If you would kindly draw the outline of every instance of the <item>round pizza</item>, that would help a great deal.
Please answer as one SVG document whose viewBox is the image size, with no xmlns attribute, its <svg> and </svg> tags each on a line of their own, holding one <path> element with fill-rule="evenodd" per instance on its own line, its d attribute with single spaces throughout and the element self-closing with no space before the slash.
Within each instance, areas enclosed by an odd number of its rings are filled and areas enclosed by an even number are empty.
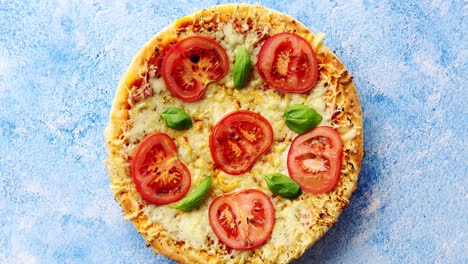
<svg viewBox="0 0 468 264">
<path fill-rule="evenodd" d="M 356 189 L 363 153 L 362 117 L 358 96 L 351 76 L 339 59 L 322 43 L 325 34 L 314 34 L 297 20 L 287 15 L 258 5 L 228 4 L 211 7 L 179 19 L 154 36 L 136 55 L 118 86 L 105 133 L 112 192 L 123 210 L 124 218 L 130 220 L 154 251 L 181 263 L 286 263 L 298 258 L 332 226 Z"/>
</svg>

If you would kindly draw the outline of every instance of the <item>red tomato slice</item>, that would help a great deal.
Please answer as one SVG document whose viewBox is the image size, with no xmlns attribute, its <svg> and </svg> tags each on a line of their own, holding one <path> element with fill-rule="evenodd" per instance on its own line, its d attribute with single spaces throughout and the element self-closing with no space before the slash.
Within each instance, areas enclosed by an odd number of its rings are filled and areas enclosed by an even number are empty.
<svg viewBox="0 0 468 264">
<path fill-rule="evenodd" d="M 199 36 L 193 36 L 182 40 L 172 47 L 167 53 L 164 58 L 162 66 L 162 75 L 166 85 L 171 94 L 183 101 L 188 102 L 196 101 L 202 97 L 206 90 L 208 83 L 219 80 L 227 73 L 229 66 L 229 58 L 224 48 L 218 43 L 212 39 Z"/>
<path fill-rule="evenodd" d="M 272 233 L 275 219 L 274 214 L 274 207 L 269 197 L 260 190 L 251 189 L 236 192 L 223 194 L 215 198 L 212 202 L 208 210 L 210 224 L 214 232 L 219 239 L 230 248 L 241 250 L 253 249 L 265 243 Z"/>
<path fill-rule="evenodd" d="M 310 44 L 304 38 L 292 33 L 280 33 L 266 40 L 260 50 L 258 57 L 257 67 L 261 77 L 268 85 L 280 91 L 301 93 L 310 90 L 316 83 L 318 72 L 318 65 L 315 53 Z"/>
<path fill-rule="evenodd" d="M 338 133 L 333 129 L 329 127 L 316 127 L 316 128 L 304 134 L 297 136 L 292 143 L 288 155 L 287 164 L 289 173 L 292 179 L 298 183 L 303 191 L 318 194 L 326 193 L 334 188 L 338 182 L 342 163 L 342 141 Z"/>
<path fill-rule="evenodd" d="M 273 140 L 273 131 L 271 126 L 267 120 L 260 114 L 245 110 L 241 110 L 231 113 L 222 118 L 213 128 L 210 135 L 210 152 L 216 166 L 227 173 L 235 175 L 241 174 L 249 170 L 260 156 L 269 150 Z"/>
<path fill-rule="evenodd" d="M 188 192 L 191 182 L 191 176 L 189 171 L 185 164 L 178 160 L 177 155 L 177 148 L 172 139 L 167 135 L 163 133 L 154 133 L 144 138 L 137 147 L 136 151 L 131 163 L 131 174 L 137 189 L 144 199 L 152 203 L 160 205 L 174 202 L 182 198 Z"/>
</svg>

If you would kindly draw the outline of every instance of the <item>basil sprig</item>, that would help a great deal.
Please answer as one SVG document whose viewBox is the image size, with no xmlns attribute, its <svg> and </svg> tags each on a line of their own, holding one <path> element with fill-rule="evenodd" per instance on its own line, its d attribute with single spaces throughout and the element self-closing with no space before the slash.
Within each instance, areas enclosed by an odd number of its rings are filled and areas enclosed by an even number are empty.
<svg viewBox="0 0 468 264">
<path fill-rule="evenodd" d="M 270 190 L 270 191 L 284 198 L 293 199 L 301 194 L 301 190 L 299 185 L 295 181 L 288 177 L 282 174 L 278 173 L 268 174 L 263 176 Z"/>
<path fill-rule="evenodd" d="M 170 127 L 177 130 L 182 130 L 187 129 L 192 127 L 192 121 L 190 117 L 183 109 L 175 107 L 169 107 L 164 110 L 161 114 L 162 117 L 166 124 Z"/>
<path fill-rule="evenodd" d="M 190 211 L 200 206 L 205 199 L 208 192 L 209 192 L 211 184 L 211 176 L 206 176 L 195 189 L 186 196 L 181 200 L 175 204 L 171 204 L 170 207 L 184 211 Z"/>
<path fill-rule="evenodd" d="M 283 116 L 287 126 L 292 130 L 297 133 L 301 134 L 306 132 L 318 125 L 322 119 L 322 116 L 313 109 L 309 107 L 302 104 L 296 104 L 291 106 L 286 109 Z"/>
<path fill-rule="evenodd" d="M 251 63 L 250 56 L 249 52 L 245 46 L 244 45 L 238 48 L 235 60 L 233 72 L 233 79 L 235 87 L 239 90 L 243 88 L 247 83 L 249 75 L 251 68 Z"/>
</svg>

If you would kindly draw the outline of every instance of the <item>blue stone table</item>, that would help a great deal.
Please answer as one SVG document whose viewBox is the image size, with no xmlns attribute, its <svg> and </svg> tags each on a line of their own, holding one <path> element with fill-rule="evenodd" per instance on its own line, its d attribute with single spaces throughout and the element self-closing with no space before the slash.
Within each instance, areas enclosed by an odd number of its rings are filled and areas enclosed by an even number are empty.
<svg viewBox="0 0 468 264">
<path fill-rule="evenodd" d="M 134 55 L 147 40 L 177 18 L 205 7 L 226 2 L 209 0 L 196 4 L 185 1 L 168 0 L 160 1 L 31 1 L 0 0 L 0 185 L 0 263 L 173 263 L 165 257 L 153 254 L 131 224 L 123 220 L 121 211 L 110 191 L 108 174 L 103 164 L 106 154 L 103 135 L 117 83 Z M 281 1 L 259 1 L 265 6 L 282 11 L 297 18 L 314 31 L 326 33 L 325 44 L 335 51 L 354 76 L 363 109 L 366 154 L 363 163 L 358 190 L 334 227 L 296 263 L 468 263 L 467 168 L 467 37 L 467 4 L 462 1 L 361 0 Z"/>
</svg>

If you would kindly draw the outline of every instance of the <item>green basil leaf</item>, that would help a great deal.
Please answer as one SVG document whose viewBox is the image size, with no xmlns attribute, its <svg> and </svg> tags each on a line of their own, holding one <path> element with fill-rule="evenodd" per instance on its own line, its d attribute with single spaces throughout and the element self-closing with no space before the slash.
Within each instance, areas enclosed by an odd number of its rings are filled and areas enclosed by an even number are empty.
<svg viewBox="0 0 468 264">
<path fill-rule="evenodd" d="M 162 117 L 166 124 L 170 127 L 177 130 L 182 130 L 187 129 L 192 127 L 192 121 L 190 117 L 183 109 L 175 107 L 169 107 L 164 110 L 161 114 Z"/>
<path fill-rule="evenodd" d="M 235 60 L 233 72 L 233 79 L 235 87 L 239 90 L 243 88 L 247 83 L 251 68 L 251 63 L 250 56 L 249 52 L 245 46 L 244 45 L 238 48 Z"/>
<path fill-rule="evenodd" d="M 202 204 L 206 197 L 210 189 L 211 183 L 211 176 L 206 176 L 195 189 L 186 196 L 181 200 L 174 204 L 171 204 L 170 207 L 184 211 L 190 211 L 198 207 Z"/>
<path fill-rule="evenodd" d="M 278 173 L 268 174 L 263 176 L 270 190 L 270 191 L 284 198 L 293 199 L 301 194 L 301 190 L 299 185 L 295 181 L 288 177 L 282 174 Z"/>
<path fill-rule="evenodd" d="M 309 107 L 302 104 L 295 104 L 286 109 L 283 116 L 288 127 L 295 132 L 301 134 L 306 132 L 315 127 L 319 124 L 323 117 L 313 109 Z"/>
</svg>

